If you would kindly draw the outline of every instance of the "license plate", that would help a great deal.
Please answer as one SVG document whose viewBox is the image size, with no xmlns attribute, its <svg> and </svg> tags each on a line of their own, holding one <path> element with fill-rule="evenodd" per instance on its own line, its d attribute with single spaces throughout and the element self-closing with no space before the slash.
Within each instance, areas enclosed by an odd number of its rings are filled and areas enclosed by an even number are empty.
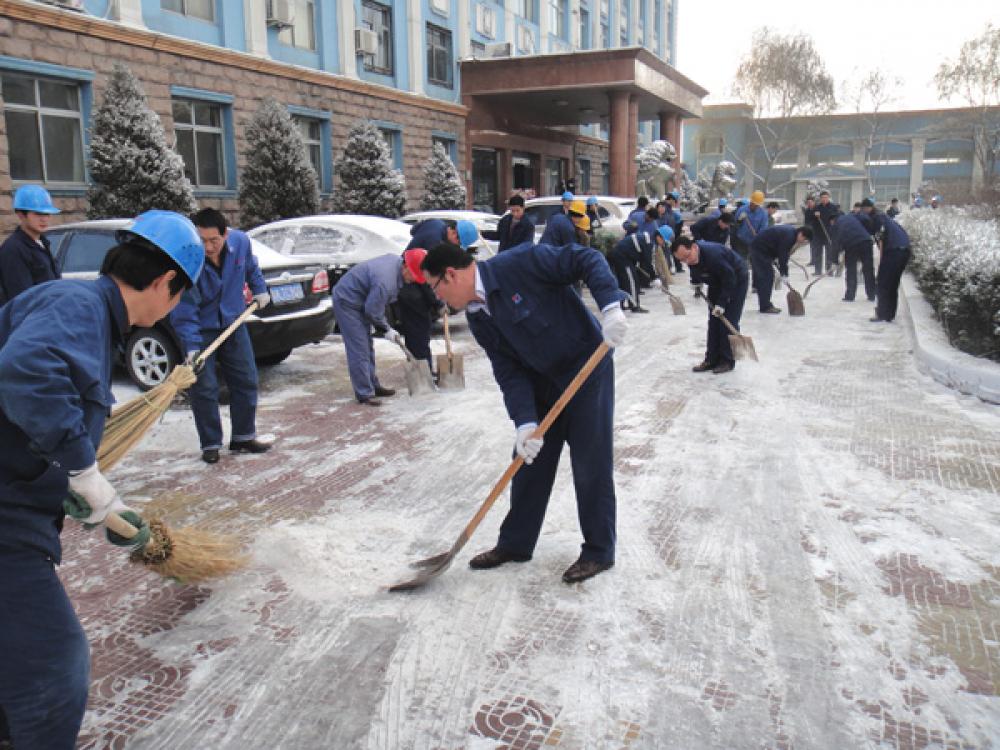
<svg viewBox="0 0 1000 750">
<path fill-rule="evenodd" d="M 288 284 L 273 286 L 269 289 L 273 303 L 276 305 L 288 304 L 305 299 L 301 284 L 297 283 L 292 284 Z"/>
</svg>

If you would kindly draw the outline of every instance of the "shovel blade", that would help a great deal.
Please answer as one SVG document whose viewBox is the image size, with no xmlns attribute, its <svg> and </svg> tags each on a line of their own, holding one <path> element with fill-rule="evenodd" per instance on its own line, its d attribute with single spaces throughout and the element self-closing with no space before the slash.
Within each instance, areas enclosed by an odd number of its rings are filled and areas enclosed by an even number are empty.
<svg viewBox="0 0 1000 750">
<path fill-rule="evenodd" d="M 444 554 L 444 559 L 433 567 L 426 568 L 412 579 L 391 585 L 388 590 L 391 592 L 400 592 L 411 591 L 422 587 L 443 573 L 450 565 L 455 556 L 449 552 Z M 423 562 L 428 562 L 437 558 L 430 558 Z"/>
<path fill-rule="evenodd" d="M 681 300 L 672 294 L 668 296 L 671 305 L 672 311 L 675 316 L 680 315 L 686 315 L 686 310 Z"/>
<path fill-rule="evenodd" d="M 461 389 L 465 388 L 464 368 L 464 362 L 463 355 L 452 354 L 450 358 L 446 355 L 438 355 L 437 360 L 437 366 L 439 381 L 438 386 L 443 389 Z"/>
<path fill-rule="evenodd" d="M 427 362 L 407 362 L 405 366 L 405 377 L 409 394 L 412 396 L 421 395 L 427 393 L 433 393 L 435 389 L 434 383 Z"/>
<path fill-rule="evenodd" d="M 789 314 L 791 316 L 805 316 L 805 311 L 803 297 L 798 291 L 792 289 L 787 292 L 786 298 Z"/>
<path fill-rule="evenodd" d="M 754 361 L 759 361 L 751 336 L 741 335 L 729 335 L 728 337 L 733 355 L 735 360 L 743 360 L 750 359 Z"/>
</svg>

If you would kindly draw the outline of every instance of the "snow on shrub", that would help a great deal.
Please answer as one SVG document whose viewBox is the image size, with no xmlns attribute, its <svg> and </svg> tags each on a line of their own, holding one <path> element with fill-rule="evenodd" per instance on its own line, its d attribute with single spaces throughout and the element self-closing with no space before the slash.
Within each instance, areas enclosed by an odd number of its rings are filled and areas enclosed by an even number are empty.
<svg viewBox="0 0 1000 750">
<path fill-rule="evenodd" d="M 334 194 L 334 210 L 338 213 L 362 214 L 397 218 L 402 215 L 407 200 L 404 175 L 392 167 L 390 151 L 378 128 L 370 122 L 363 121 L 356 124 L 350 131 L 342 159 L 338 161 L 336 170 L 340 180 L 340 189 Z"/>
<path fill-rule="evenodd" d="M 912 270 L 924 295 L 934 308 L 953 344 L 967 353 L 1000 361 L 1000 221 L 981 218 L 983 213 L 970 209 L 910 210 L 901 215 L 900 221 L 910 236 L 913 251 Z"/>
<path fill-rule="evenodd" d="M 430 157 L 424 167 L 424 194 L 420 206 L 421 210 L 451 210 L 464 209 L 466 204 L 466 189 L 456 168 L 442 144 L 434 142 Z"/>
</svg>

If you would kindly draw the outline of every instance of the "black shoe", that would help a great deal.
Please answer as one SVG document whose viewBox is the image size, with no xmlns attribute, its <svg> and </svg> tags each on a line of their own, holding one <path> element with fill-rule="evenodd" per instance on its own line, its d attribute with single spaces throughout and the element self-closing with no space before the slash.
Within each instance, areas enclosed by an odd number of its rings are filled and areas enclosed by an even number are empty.
<svg viewBox="0 0 1000 750">
<path fill-rule="evenodd" d="M 270 450 L 271 445 L 267 443 L 263 443 L 255 439 L 243 441 L 231 441 L 229 445 L 229 450 L 238 453 L 246 453 L 259 454 L 264 453 Z"/>
<path fill-rule="evenodd" d="M 378 407 L 382 405 L 382 401 L 374 397 L 357 397 L 358 403 L 362 405 L 374 407 Z"/>
<path fill-rule="evenodd" d="M 712 372 L 716 374 L 722 374 L 730 372 L 735 369 L 735 362 L 727 360 L 724 360 L 712 369 Z"/>
<path fill-rule="evenodd" d="M 390 397 L 396 394 L 395 389 L 385 388 L 381 386 L 377 386 L 374 390 L 374 395 L 381 398 L 384 397 Z"/>
<path fill-rule="evenodd" d="M 704 359 L 700 364 L 693 367 L 692 370 L 694 372 L 704 372 L 712 370 L 715 368 L 716 364 L 709 361 L 710 360 Z"/>
<path fill-rule="evenodd" d="M 562 580 L 568 584 L 579 583 L 613 567 L 614 562 L 601 562 L 579 559 L 563 573 Z"/>
<path fill-rule="evenodd" d="M 844 302 L 851 302 L 855 301 L 854 298 L 843 297 L 842 300 Z"/>
<path fill-rule="evenodd" d="M 220 458 L 219 449 L 207 449 L 202 451 L 201 459 L 207 464 L 215 464 L 219 462 Z"/>
<path fill-rule="evenodd" d="M 760 310 L 761 313 L 770 314 L 780 314 L 782 310 L 772 305 L 768 309 Z"/>
<path fill-rule="evenodd" d="M 881 318 L 877 316 L 874 316 L 869 319 L 869 321 L 874 323 L 877 322 L 891 322 L 889 321 Z"/>
<path fill-rule="evenodd" d="M 873 303 L 877 300 L 876 299 L 875 297 L 867 297 L 868 301 Z"/>
<path fill-rule="evenodd" d="M 480 553 L 470 559 L 469 566 L 474 569 L 491 569 L 509 562 L 517 562 L 522 563 L 531 560 L 531 555 L 518 554 L 506 551 L 499 548 L 493 548 L 493 549 Z"/>
<path fill-rule="evenodd" d="M 631 313 L 638 313 L 645 314 L 651 312 L 646 308 L 640 306 L 636 306 L 631 309 Z"/>
</svg>

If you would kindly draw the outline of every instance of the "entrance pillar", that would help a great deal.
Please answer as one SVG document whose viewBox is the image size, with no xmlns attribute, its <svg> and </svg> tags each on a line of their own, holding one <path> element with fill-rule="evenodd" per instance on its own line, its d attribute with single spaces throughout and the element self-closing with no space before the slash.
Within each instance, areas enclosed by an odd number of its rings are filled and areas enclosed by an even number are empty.
<svg viewBox="0 0 1000 750">
<path fill-rule="evenodd" d="M 630 182 L 629 99 L 629 92 L 616 90 L 609 93 L 610 104 L 609 133 L 610 137 L 609 152 L 609 188 L 612 195 L 626 197 L 630 197 L 634 192 L 634 181 Z"/>
<path fill-rule="evenodd" d="M 637 182 L 638 169 L 638 165 L 634 158 L 638 152 L 638 131 L 639 123 L 638 116 L 639 104 L 637 96 L 633 95 L 630 96 L 628 108 L 629 148 L 628 158 L 629 172 L 629 192 L 624 195 L 631 196 L 635 194 L 635 186 Z"/>
</svg>

